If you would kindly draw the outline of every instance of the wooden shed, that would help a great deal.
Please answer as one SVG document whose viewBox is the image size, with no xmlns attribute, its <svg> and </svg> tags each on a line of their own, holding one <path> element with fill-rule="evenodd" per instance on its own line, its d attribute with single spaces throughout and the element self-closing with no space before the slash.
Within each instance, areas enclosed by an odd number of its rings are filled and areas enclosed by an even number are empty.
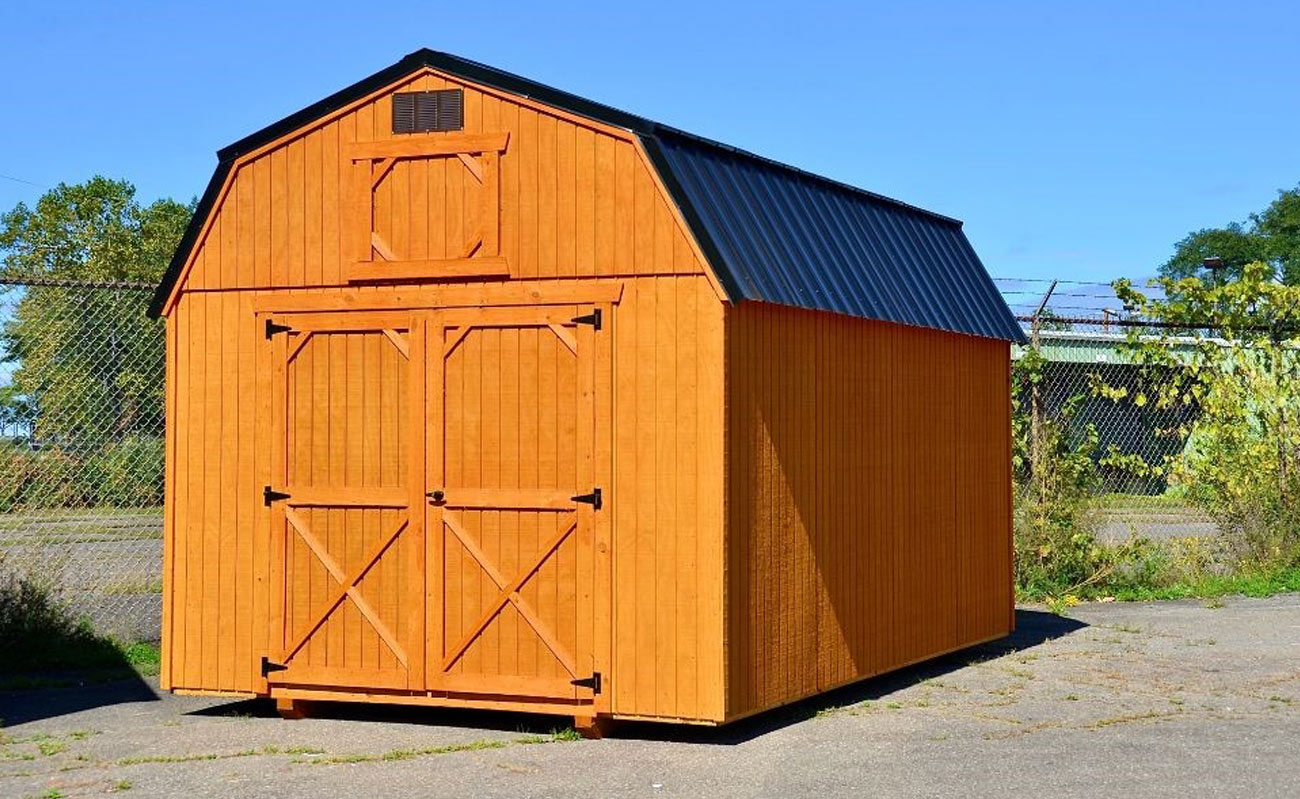
<svg viewBox="0 0 1300 799">
<path fill-rule="evenodd" d="M 509 709 L 571 715 L 585 728 L 606 717 L 720 724 L 1008 633 L 1013 627 L 1008 342 L 1024 337 L 955 220 L 798 170 L 454 56 L 424 50 L 226 148 L 151 309 L 167 319 L 167 471 L 162 686 L 178 692 L 273 696 L 287 715 L 316 699 Z"/>
</svg>

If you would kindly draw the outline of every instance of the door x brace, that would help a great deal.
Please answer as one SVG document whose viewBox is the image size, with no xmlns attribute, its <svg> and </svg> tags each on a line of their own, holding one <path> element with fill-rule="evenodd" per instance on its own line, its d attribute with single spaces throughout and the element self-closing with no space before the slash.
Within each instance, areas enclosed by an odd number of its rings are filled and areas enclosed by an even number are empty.
<svg viewBox="0 0 1300 799">
<path fill-rule="evenodd" d="M 312 622 L 294 638 L 292 643 L 278 659 L 280 663 L 285 663 L 296 654 L 345 599 L 349 598 L 386 644 L 403 667 L 408 667 L 407 655 L 393 632 L 383 621 L 373 607 L 360 593 L 358 584 L 379 560 L 408 525 L 408 520 L 404 519 L 369 552 L 359 568 L 347 575 L 298 513 L 293 508 L 286 508 L 284 516 L 338 584 L 338 588 L 332 598 L 321 606 Z"/>
<path fill-rule="evenodd" d="M 576 518 L 570 522 L 540 550 L 530 566 L 508 583 L 485 554 L 451 515 L 444 515 L 444 523 L 498 588 L 500 592 L 470 631 L 445 659 L 441 669 L 445 672 L 453 666 L 507 604 L 513 604 L 520 615 L 533 630 L 572 677 L 577 675 L 576 660 L 541 620 L 532 606 L 520 593 L 521 589 L 575 530 L 577 523 Z"/>
</svg>

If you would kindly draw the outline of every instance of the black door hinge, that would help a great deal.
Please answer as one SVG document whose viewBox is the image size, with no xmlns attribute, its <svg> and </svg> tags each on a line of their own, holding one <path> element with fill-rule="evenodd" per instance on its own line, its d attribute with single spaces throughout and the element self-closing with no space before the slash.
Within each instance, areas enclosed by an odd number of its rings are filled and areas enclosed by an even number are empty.
<svg viewBox="0 0 1300 799">
<path fill-rule="evenodd" d="M 581 687 L 590 688 L 594 694 L 600 694 L 602 689 L 602 677 L 600 672 L 594 672 L 591 677 L 571 680 L 571 684 L 577 687 Z"/>
<path fill-rule="evenodd" d="M 602 313 L 601 309 L 595 309 L 592 313 L 585 315 L 574 317 L 571 321 L 576 324 L 585 324 L 590 325 L 597 331 L 601 330 L 602 326 Z"/>
<path fill-rule="evenodd" d="M 292 329 L 289 325 L 279 324 L 268 318 L 265 323 L 265 338 L 270 341 L 276 333 L 288 332 Z"/>
<path fill-rule="evenodd" d="M 270 507 L 273 502 L 290 498 L 290 494 L 282 492 L 275 491 L 268 485 L 263 488 L 263 499 L 265 507 Z"/>
<path fill-rule="evenodd" d="M 598 487 L 593 489 L 593 492 L 589 494 L 579 495 L 571 497 L 571 501 L 579 503 L 583 503 L 592 505 L 594 510 L 600 510 L 603 504 L 602 489 Z"/>
<path fill-rule="evenodd" d="M 261 674 L 264 678 L 273 672 L 283 671 L 288 669 L 287 665 L 275 663 L 271 662 L 265 655 L 261 659 Z"/>
</svg>

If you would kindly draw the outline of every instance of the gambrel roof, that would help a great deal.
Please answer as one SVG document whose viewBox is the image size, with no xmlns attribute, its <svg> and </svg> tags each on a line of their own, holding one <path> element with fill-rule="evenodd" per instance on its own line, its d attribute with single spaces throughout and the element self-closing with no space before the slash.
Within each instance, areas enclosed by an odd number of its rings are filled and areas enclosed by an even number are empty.
<svg viewBox="0 0 1300 799">
<path fill-rule="evenodd" d="M 220 161 L 150 307 L 153 316 L 162 311 L 236 158 L 426 67 L 634 132 L 732 303 L 753 300 L 1020 342 L 1025 336 L 963 233 L 960 221 L 829 179 L 573 95 L 497 69 L 445 53 L 422 49 L 381 71 L 217 152 Z"/>
</svg>

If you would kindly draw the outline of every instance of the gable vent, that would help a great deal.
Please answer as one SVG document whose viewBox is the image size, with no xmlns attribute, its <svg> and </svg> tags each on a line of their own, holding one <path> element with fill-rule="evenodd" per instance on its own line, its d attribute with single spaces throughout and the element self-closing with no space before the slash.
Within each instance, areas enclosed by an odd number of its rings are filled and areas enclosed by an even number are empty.
<svg viewBox="0 0 1300 799">
<path fill-rule="evenodd" d="M 393 133 L 410 133 L 416 131 L 415 108 L 415 93 L 396 93 L 392 99 L 392 112 L 393 116 L 392 125 Z"/>
<path fill-rule="evenodd" d="M 401 133 L 463 130 L 463 89 L 396 93 L 392 97 L 393 133 Z"/>
</svg>

